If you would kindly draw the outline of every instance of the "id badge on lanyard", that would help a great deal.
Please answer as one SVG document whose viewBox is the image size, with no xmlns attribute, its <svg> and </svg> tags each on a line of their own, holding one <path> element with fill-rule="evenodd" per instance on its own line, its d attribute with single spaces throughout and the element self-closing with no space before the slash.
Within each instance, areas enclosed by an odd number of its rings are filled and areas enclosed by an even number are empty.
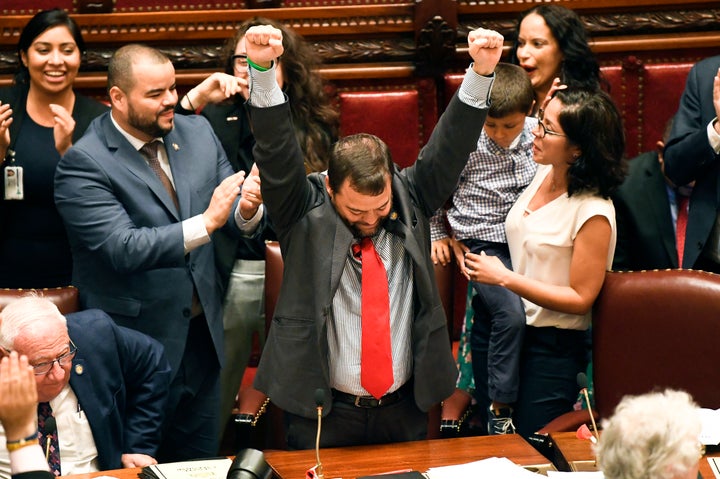
<svg viewBox="0 0 720 479">
<path fill-rule="evenodd" d="M 4 170 L 4 200 L 24 200 L 23 167 L 19 166 L 7 166 Z"/>
</svg>

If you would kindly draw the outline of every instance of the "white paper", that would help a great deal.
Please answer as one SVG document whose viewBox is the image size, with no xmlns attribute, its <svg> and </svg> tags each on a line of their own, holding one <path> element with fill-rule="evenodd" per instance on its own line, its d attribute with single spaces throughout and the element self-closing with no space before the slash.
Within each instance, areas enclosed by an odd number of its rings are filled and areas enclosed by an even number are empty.
<svg viewBox="0 0 720 479">
<path fill-rule="evenodd" d="M 547 473 L 547 477 L 563 478 L 588 479 L 602 479 L 605 477 L 601 471 L 593 471 L 571 472 L 565 472 L 548 470 Z"/>
<path fill-rule="evenodd" d="M 699 412 L 702 424 L 702 428 L 700 438 L 701 443 L 705 445 L 716 445 L 720 444 L 720 410 L 714 410 L 706 408 L 699 408 Z"/>
<path fill-rule="evenodd" d="M 229 458 L 220 458 L 220 459 L 200 460 L 159 464 L 148 466 L 158 478 L 173 479 L 225 479 L 232 462 Z"/>
<path fill-rule="evenodd" d="M 710 467 L 714 474 L 716 479 L 720 479 L 720 458 L 712 457 L 707 457 Z"/>
<path fill-rule="evenodd" d="M 487 459 L 477 461 L 463 464 L 430 468 L 426 474 L 429 479 L 477 479 L 477 477 L 511 479 L 538 479 L 539 475 L 531 472 L 505 458 L 492 457 Z"/>
</svg>

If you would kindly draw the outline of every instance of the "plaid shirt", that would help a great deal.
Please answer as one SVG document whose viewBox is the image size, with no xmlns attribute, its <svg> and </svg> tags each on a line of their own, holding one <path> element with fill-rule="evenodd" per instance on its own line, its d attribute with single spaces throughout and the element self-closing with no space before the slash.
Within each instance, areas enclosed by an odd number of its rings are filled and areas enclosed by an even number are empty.
<svg viewBox="0 0 720 479">
<path fill-rule="evenodd" d="M 525 121 L 525 126 L 510 148 L 502 148 L 489 138 L 483 129 L 478 142 L 477 150 L 470 154 L 467 164 L 462 173 L 450 207 L 447 211 L 439 210 L 431 219 L 431 240 L 435 241 L 449 236 L 444 223 L 445 213 L 451 230 L 458 240 L 473 239 L 503 243 L 507 242 L 504 223 L 508 212 L 520 194 L 531 181 L 538 166 L 533 159 L 532 144 L 534 137 L 531 132 L 537 126 L 537 119 L 528 117 Z"/>
</svg>

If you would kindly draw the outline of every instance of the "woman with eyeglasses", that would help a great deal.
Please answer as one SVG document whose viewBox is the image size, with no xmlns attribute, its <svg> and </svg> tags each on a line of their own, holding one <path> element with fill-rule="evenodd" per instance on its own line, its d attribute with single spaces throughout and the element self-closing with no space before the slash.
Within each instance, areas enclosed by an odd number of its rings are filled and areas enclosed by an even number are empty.
<svg viewBox="0 0 720 479">
<path fill-rule="evenodd" d="M 533 151 L 535 160 L 539 165 L 534 179 L 512 207 L 506 219 L 506 232 L 514 271 L 507 269 L 497 257 L 467 253 L 466 260 L 471 280 L 504 286 L 522 297 L 526 313 L 526 331 L 521 358 L 519 395 L 514 412 L 514 424 L 521 435 L 529 437 L 556 417 L 573 409 L 578 390 L 576 376 L 587 367 L 586 331 L 590 325 L 591 309 L 603 283 L 606 271 L 611 267 L 616 239 L 615 211 L 609 195 L 622 181 L 624 174 L 622 159 L 625 144 L 620 114 L 609 96 L 600 90 L 588 90 L 568 87 L 562 90 L 557 84 L 551 91 L 534 134 Z"/>
<path fill-rule="evenodd" d="M 17 48 L 18 56 L 18 70 L 12 86 L 0 90 L 0 168 L 3 174 L 0 185 L 0 287 L 19 288 L 36 288 L 65 286 L 71 283 L 72 263 L 71 252 L 62 221 L 56 209 L 53 196 L 55 169 L 61 157 L 82 135 L 91 121 L 107 109 L 106 105 L 73 91 L 73 84 L 80 67 L 85 48 L 80 28 L 61 8 L 38 12 L 22 30 Z"/>
<path fill-rule="evenodd" d="M 252 18 L 242 23 L 233 37 L 226 44 L 223 55 L 225 59 L 225 73 L 215 73 L 182 97 L 176 110 L 183 115 L 197 111 L 209 120 L 235 170 L 244 170 L 248 175 L 242 193 L 251 192 L 261 202 L 258 173 L 252 169 L 253 163 L 252 149 L 255 143 L 244 106 L 248 95 L 248 64 L 244 39 L 245 33 L 251 26 L 269 24 L 282 31 L 285 55 L 279 59 L 277 70 L 278 83 L 288 95 L 296 135 L 305 154 L 305 165 L 307 173 L 326 170 L 331 147 L 337 139 L 339 128 L 339 115 L 324 92 L 322 80 L 317 72 L 321 60 L 310 44 L 292 30 L 273 20 L 262 18 Z M 224 305 L 224 329 L 225 365 L 221 373 L 221 431 L 225 430 L 226 422 L 235 402 L 235 398 L 251 353 L 253 335 L 257 334 L 262 342 L 265 335 L 264 296 L 264 239 L 274 237 L 270 230 L 256 239 L 233 239 L 219 232 L 214 235 L 216 260 L 222 283 L 227 289 Z"/>
</svg>

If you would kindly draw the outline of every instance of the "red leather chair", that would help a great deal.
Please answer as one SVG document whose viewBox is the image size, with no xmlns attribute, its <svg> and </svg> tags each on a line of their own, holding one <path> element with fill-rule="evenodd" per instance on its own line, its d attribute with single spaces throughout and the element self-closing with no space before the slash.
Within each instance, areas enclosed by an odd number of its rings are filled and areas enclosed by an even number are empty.
<svg viewBox="0 0 720 479">
<path fill-rule="evenodd" d="M 368 85 L 366 89 L 361 86 L 338 88 L 336 101 L 340 112 L 341 135 L 345 136 L 357 133 L 369 133 L 377 136 L 387 143 L 395 163 L 402 168 L 406 167 L 414 163 L 420 150 L 428 140 L 438 119 L 435 82 L 429 79 L 419 79 L 411 83 L 394 86 L 376 86 Z"/>
<path fill-rule="evenodd" d="M 16 289 L 0 288 L 0 311 L 11 302 L 24 296 L 31 295 L 35 295 L 46 298 L 53 302 L 58 308 L 62 314 L 68 314 L 79 310 L 79 301 L 77 288 L 73 286 L 68 286 L 64 287 L 35 289 Z"/>
<path fill-rule="evenodd" d="M 716 375 L 720 352 L 716 342 L 720 334 L 720 275 L 692 270 L 655 270 L 631 272 L 608 272 L 602 289 L 593 307 L 593 372 L 595 407 L 600 418 L 610 416 L 623 396 L 642 394 L 650 391 L 670 388 L 686 390 L 700 406 L 713 409 L 720 408 L 720 390 L 713 380 Z M 586 410 L 561 416 L 546 426 L 540 433 L 573 430 L 590 419 Z"/>
</svg>

